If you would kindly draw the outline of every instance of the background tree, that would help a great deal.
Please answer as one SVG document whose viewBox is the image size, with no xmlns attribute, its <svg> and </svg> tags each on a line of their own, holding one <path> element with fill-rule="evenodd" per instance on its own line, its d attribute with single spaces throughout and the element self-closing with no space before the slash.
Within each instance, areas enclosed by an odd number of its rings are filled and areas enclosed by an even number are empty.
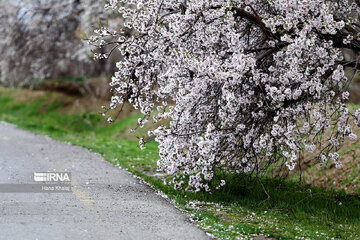
<svg viewBox="0 0 360 240">
<path fill-rule="evenodd" d="M 113 62 L 109 62 L 101 65 L 97 64 L 90 56 L 90 50 L 89 45 L 82 41 L 84 33 L 88 34 L 96 28 L 101 20 L 109 22 L 112 18 L 108 15 L 104 9 L 105 1 L 77 0 L 67 0 L 63 1 L 49 0 L 28 0 L 20 1 L 12 0 L 10 1 L 0 1 L 0 16 L 1 20 L 0 27 L 3 37 L 0 41 L 0 47 L 5 50 L 0 53 L 1 57 L 0 59 L 1 73 L 0 79 L 3 84 L 11 86 L 19 86 L 28 85 L 32 79 L 38 79 L 54 78 L 66 76 L 95 76 L 104 73 L 108 73 L 112 71 Z"/>
</svg>

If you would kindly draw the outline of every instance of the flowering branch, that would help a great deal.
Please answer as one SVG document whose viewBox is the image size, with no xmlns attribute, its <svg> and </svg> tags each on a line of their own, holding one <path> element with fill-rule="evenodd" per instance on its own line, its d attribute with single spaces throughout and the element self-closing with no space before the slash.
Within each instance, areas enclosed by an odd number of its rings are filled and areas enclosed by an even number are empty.
<svg viewBox="0 0 360 240">
<path fill-rule="evenodd" d="M 128 101 L 145 116 L 138 121 L 141 128 L 151 117 L 155 122 L 165 119 L 171 120 L 169 125 L 160 127 L 148 133 L 159 143 L 159 168 L 174 176 L 170 182 L 178 189 L 186 185 L 188 190 L 209 190 L 218 170 L 236 172 L 260 173 L 270 166 L 286 166 L 291 170 L 301 163 L 300 155 L 305 151 L 313 152 L 318 148 L 317 162 L 331 162 L 337 167 L 341 167 L 340 157 L 337 151 L 346 139 L 352 140 L 357 139 L 352 128 L 360 123 L 360 110 L 353 114 L 345 105 L 350 94 L 345 90 L 351 80 L 346 77 L 344 67 L 350 67 L 358 71 L 357 60 L 345 61 L 341 49 L 346 48 L 357 51 L 360 45 L 359 23 L 351 18 L 359 6 L 350 1 L 331 1 L 323 0 L 307 1 L 259 0 L 231 1 L 223 0 L 214 2 L 202 0 L 122 1 L 113 0 L 106 6 L 121 12 L 125 18 L 124 27 L 131 29 L 134 35 L 126 37 L 122 31 L 115 37 L 122 39 L 118 47 L 125 59 L 117 64 L 118 69 L 111 82 L 114 92 L 110 108 L 114 108 Z M 95 44 L 109 36 L 102 31 L 96 38 Z M 144 142 L 142 138 L 139 145 L 143 147 Z M 220 188 L 226 182 L 221 180 Z"/>
</svg>

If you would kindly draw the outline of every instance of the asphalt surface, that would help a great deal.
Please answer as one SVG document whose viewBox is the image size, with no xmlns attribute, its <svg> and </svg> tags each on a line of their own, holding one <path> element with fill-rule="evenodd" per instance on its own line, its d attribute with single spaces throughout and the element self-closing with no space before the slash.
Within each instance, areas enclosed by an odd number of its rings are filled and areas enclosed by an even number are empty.
<svg viewBox="0 0 360 240">
<path fill-rule="evenodd" d="M 190 222 L 187 216 L 182 213 L 166 200 L 155 193 L 152 189 L 135 178 L 127 172 L 116 167 L 105 161 L 100 155 L 79 147 L 53 140 L 48 137 L 21 130 L 12 125 L 0 122 L 0 184 L 34 184 L 33 172 L 62 172 L 66 171 L 71 173 L 72 193 L 8 193 L 0 192 L 0 239 L 17 240 L 37 239 L 41 240 L 72 239 L 168 239 L 209 239 L 205 233 Z"/>
</svg>

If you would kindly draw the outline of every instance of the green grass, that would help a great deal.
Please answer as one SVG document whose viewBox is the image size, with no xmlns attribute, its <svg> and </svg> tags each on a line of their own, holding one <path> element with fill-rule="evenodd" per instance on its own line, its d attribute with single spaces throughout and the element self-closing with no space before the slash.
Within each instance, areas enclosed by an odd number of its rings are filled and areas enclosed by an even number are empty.
<svg viewBox="0 0 360 240">
<path fill-rule="evenodd" d="M 312 187 L 290 181 L 281 181 L 277 179 L 262 179 L 262 185 L 258 180 L 245 175 L 222 175 L 228 184 L 220 190 L 211 194 L 201 192 L 197 194 L 183 191 L 176 191 L 171 187 L 164 185 L 162 177 L 156 177 L 157 143 L 151 142 L 145 151 L 140 151 L 136 141 L 129 140 L 128 130 L 135 126 L 138 115 L 131 115 L 116 122 L 109 126 L 98 113 L 87 111 L 74 114 L 66 114 L 63 110 L 65 106 L 60 97 L 54 99 L 54 94 L 49 93 L 42 96 L 28 98 L 32 100 L 16 100 L 20 93 L 16 90 L 0 89 L 0 120 L 16 124 L 22 128 L 44 134 L 58 140 L 65 141 L 90 149 L 103 155 L 106 160 L 114 164 L 118 164 L 139 176 L 174 200 L 178 206 L 191 215 L 198 225 L 219 239 L 256 239 L 255 235 L 269 236 L 278 239 L 360 239 L 360 197 L 355 195 L 349 195 L 344 192 Z M 264 191 L 263 186 L 268 191 L 269 199 Z"/>
</svg>

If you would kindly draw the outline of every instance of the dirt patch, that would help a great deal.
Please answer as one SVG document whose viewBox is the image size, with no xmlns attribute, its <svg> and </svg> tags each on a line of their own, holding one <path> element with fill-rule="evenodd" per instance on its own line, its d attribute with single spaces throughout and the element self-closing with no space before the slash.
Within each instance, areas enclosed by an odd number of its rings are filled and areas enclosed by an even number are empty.
<svg viewBox="0 0 360 240">
<path fill-rule="evenodd" d="M 37 99 L 44 97 L 47 94 L 43 91 L 32 91 L 25 89 L 18 89 L 15 91 L 9 91 L 5 88 L 1 86 L 0 87 L 0 92 L 3 94 L 9 95 L 11 97 L 16 101 L 23 102 L 31 102 Z"/>
<path fill-rule="evenodd" d="M 329 160 L 326 164 L 321 164 L 318 159 L 313 158 L 319 154 L 319 151 L 312 154 L 308 153 L 305 153 L 301 161 L 302 162 L 301 167 L 302 171 L 301 178 L 303 182 L 312 186 L 341 189 L 350 194 L 360 194 L 360 192 L 360 128 L 354 127 L 355 132 L 359 137 L 358 141 L 347 141 L 342 148 L 338 151 L 341 156 L 340 160 L 342 167 L 338 169 L 334 166 L 336 165 Z M 287 167 L 281 171 L 279 175 L 287 175 L 293 178 L 300 178 L 300 168 L 296 167 L 295 171 L 288 171 Z"/>
<path fill-rule="evenodd" d="M 30 103 L 39 100 L 44 99 L 44 100 L 40 107 L 40 112 L 45 112 L 48 108 L 52 106 L 62 113 L 67 114 L 72 114 L 81 112 L 90 111 L 100 114 L 101 110 L 101 106 L 109 106 L 109 100 L 105 98 L 98 98 L 92 94 L 91 95 L 79 96 L 61 92 L 54 91 L 38 90 L 21 89 L 17 89 L 13 91 L 0 86 L 0 93 L 7 96 L 11 97 L 15 102 L 23 102 Z M 122 116 L 126 115 L 130 110 L 130 106 L 125 108 L 124 109 L 124 113 L 122 113 Z"/>
<path fill-rule="evenodd" d="M 81 79 L 69 80 L 49 80 L 44 82 L 40 85 L 35 88 L 42 90 L 53 92 L 57 92 L 65 94 L 70 96 L 81 97 L 88 97 L 105 100 L 110 99 L 110 89 L 108 80 L 105 77 L 86 79 L 83 80 Z"/>
</svg>

